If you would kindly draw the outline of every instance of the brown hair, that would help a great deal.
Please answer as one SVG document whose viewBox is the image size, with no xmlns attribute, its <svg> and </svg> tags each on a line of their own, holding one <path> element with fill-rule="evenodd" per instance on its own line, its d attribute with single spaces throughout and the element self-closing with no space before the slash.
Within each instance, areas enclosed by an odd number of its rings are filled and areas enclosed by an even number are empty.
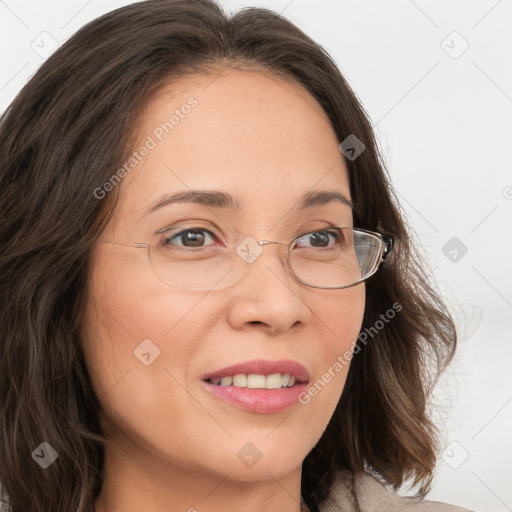
<svg viewBox="0 0 512 512">
<path fill-rule="evenodd" d="M 305 86 L 325 110 L 340 142 L 354 133 L 367 148 L 356 160 L 347 160 L 351 195 L 358 208 L 354 215 L 354 226 L 393 235 L 396 243 L 382 268 L 366 282 L 367 294 L 363 328 L 370 329 L 395 302 L 402 310 L 353 357 L 341 400 L 321 439 L 303 462 L 302 495 L 313 509 L 326 499 L 336 470 L 345 469 L 355 474 L 371 468 L 396 488 L 411 477 L 422 495 L 430 489 L 438 449 L 436 429 L 427 414 L 427 401 L 437 377 L 450 361 L 456 346 L 456 330 L 448 311 L 429 280 L 390 183 L 366 113 L 327 52 L 285 18 L 265 9 L 247 8 L 229 17 L 211 0 L 152 0 L 123 7 L 88 23 L 49 58 L 18 95 L 0 120 L 0 317 L 1 340 L 0 395 L 0 482 L 14 512 L 89 511 L 102 485 L 104 439 L 98 424 L 99 403 L 93 392 L 80 348 L 77 325 L 84 304 L 90 252 L 115 205 L 119 186 L 100 202 L 93 192 L 107 182 L 130 153 L 135 123 L 151 95 L 163 84 L 191 73 L 207 73 L 226 66 L 257 66 Z M 45 440 L 59 455 L 58 462 L 43 471 L 32 459 L 32 452 Z"/>
</svg>

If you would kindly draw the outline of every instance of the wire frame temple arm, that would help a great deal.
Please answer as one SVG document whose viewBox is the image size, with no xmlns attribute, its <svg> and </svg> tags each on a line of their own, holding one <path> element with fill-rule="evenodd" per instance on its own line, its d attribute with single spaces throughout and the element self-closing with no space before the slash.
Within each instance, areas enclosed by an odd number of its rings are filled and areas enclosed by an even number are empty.
<svg viewBox="0 0 512 512">
<path fill-rule="evenodd" d="M 391 251 L 394 245 L 394 237 L 390 235 L 382 234 L 381 234 L 384 244 L 385 244 L 384 249 L 382 256 L 382 259 L 378 267 L 379 270 L 383 265 L 386 258 Z"/>
</svg>

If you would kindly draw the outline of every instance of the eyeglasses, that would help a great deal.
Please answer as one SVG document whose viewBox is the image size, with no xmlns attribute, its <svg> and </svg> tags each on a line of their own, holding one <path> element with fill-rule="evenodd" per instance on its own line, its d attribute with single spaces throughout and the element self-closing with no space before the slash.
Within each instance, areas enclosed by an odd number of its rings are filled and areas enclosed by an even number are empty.
<svg viewBox="0 0 512 512">
<path fill-rule="evenodd" d="M 282 263 L 299 282 L 313 288 L 340 289 L 354 286 L 369 278 L 380 268 L 393 246 L 394 240 L 392 236 L 353 227 L 329 227 L 300 234 L 287 243 L 278 241 L 256 240 L 249 235 L 238 244 L 230 246 L 214 241 L 220 237 L 210 230 L 202 227 L 176 226 L 157 231 L 163 235 L 161 241 L 154 245 L 139 243 L 129 246 L 147 250 L 149 261 L 156 277 L 164 283 L 172 287 L 200 290 L 222 289 L 237 284 L 250 270 L 263 251 L 263 246 L 274 244 L 279 246 Z"/>
</svg>

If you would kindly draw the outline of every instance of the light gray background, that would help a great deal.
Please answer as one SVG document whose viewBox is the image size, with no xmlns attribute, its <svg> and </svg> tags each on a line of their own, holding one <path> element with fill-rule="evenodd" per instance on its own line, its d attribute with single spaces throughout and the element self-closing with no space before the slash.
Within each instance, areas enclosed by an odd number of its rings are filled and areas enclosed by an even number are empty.
<svg viewBox="0 0 512 512">
<path fill-rule="evenodd" d="M 512 511 L 512 403 L 511 369 L 512 282 L 510 268 L 512 261 L 512 174 L 511 170 L 512 84 L 512 0 L 460 1 L 392 0 L 388 1 L 282 0 L 223 0 L 221 4 L 228 12 L 247 5 L 268 7 L 288 17 L 331 53 L 371 117 L 406 216 L 421 243 L 440 288 L 460 326 L 460 347 L 455 361 L 437 388 L 435 416 L 443 431 L 445 448 L 429 499 L 453 503 L 481 512 Z M 0 0 L 0 108 L 2 112 L 54 48 L 87 22 L 112 9 L 131 3 L 123 0 L 45 0 Z"/>
</svg>

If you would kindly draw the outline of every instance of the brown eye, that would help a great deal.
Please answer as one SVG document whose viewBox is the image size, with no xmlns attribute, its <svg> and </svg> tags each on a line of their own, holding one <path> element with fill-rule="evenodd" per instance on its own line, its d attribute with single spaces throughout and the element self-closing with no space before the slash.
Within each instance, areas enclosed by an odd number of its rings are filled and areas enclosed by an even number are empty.
<svg viewBox="0 0 512 512">
<path fill-rule="evenodd" d="M 207 243 L 210 237 L 214 242 L 215 236 L 210 230 L 202 228 L 192 228 L 184 230 L 164 239 L 163 245 L 169 246 L 172 245 L 186 247 L 202 247 L 212 245 Z"/>
<path fill-rule="evenodd" d="M 297 240 L 295 245 L 301 245 L 302 247 L 304 243 L 306 247 L 321 248 L 332 246 L 335 242 L 339 240 L 339 233 L 332 231 L 322 230 L 308 233 L 304 235 Z"/>
</svg>

